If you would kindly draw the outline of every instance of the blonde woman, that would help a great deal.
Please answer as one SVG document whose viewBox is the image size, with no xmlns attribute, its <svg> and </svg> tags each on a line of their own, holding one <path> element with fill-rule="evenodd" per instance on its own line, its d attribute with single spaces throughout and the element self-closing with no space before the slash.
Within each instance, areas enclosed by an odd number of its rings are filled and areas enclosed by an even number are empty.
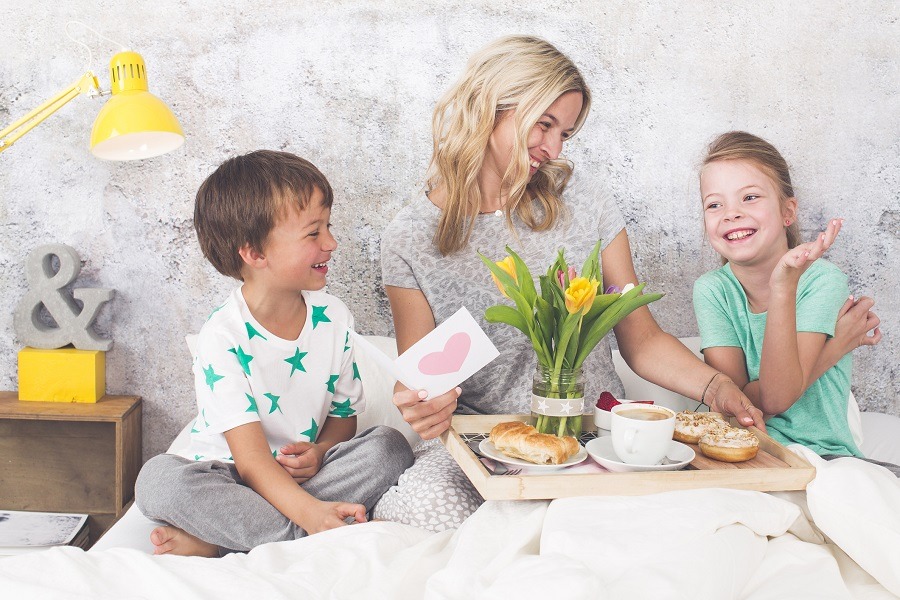
<svg viewBox="0 0 900 600">
<path fill-rule="evenodd" d="M 561 246 L 570 257 L 585 257 L 600 237 L 604 287 L 637 283 L 623 218 L 612 198 L 573 173 L 573 165 L 561 157 L 564 143 L 580 129 L 590 111 L 591 93 L 577 67 L 550 43 L 536 37 L 512 36 L 496 40 L 473 56 L 461 77 L 439 102 L 433 116 L 434 146 L 426 193 L 401 210 L 381 238 L 383 279 L 393 314 L 398 349 L 401 353 L 464 305 L 480 323 L 502 355 L 454 391 L 423 403 L 424 392 L 397 387 L 393 400 L 407 422 L 427 441 L 417 449 L 417 461 L 375 508 L 377 517 L 409 523 L 437 531 L 457 526 L 483 501 L 453 460 L 434 439 L 449 427 L 452 413 L 483 414 L 528 413 L 530 385 L 536 359 L 529 340 L 511 327 L 486 323 L 483 311 L 498 300 L 497 291 L 475 251 L 496 257 L 505 256 L 504 246 L 512 244 L 528 265 L 550 265 Z M 614 328 L 619 347 L 630 367 L 642 377 L 739 418 L 742 423 L 763 426 L 762 415 L 728 377 L 701 362 L 675 338 L 661 330 L 646 307 L 636 311 Z M 608 341 L 602 341 L 585 363 L 586 396 L 595 398 L 604 388 L 619 396 L 624 391 L 612 365 Z"/>
</svg>

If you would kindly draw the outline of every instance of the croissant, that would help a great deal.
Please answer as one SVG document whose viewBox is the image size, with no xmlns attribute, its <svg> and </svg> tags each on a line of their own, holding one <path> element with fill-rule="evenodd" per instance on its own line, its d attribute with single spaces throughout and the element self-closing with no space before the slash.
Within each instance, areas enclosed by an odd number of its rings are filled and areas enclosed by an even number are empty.
<svg viewBox="0 0 900 600">
<path fill-rule="evenodd" d="M 574 437 L 558 437 L 553 435 L 538 433 L 534 427 L 520 422 L 503 422 L 493 427 L 490 433 L 489 438 L 497 450 L 509 456 L 522 459 L 537 464 L 559 464 L 563 463 L 578 452 L 580 447 Z"/>
</svg>

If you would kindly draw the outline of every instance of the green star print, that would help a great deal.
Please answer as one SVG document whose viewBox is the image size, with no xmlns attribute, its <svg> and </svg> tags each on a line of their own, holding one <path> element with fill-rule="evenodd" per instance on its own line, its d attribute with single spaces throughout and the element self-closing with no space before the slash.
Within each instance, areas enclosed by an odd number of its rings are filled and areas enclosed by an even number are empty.
<svg viewBox="0 0 900 600">
<path fill-rule="evenodd" d="M 244 393 L 249 401 L 249 406 L 245 412 L 252 412 L 259 413 L 256 401 L 254 397 L 249 394 Z"/>
<path fill-rule="evenodd" d="M 361 380 L 357 364 L 354 361 L 352 364 L 353 374 L 353 378 L 351 379 L 357 380 Z"/>
<path fill-rule="evenodd" d="M 325 306 L 312 306 L 313 312 L 311 319 L 312 321 L 313 329 L 315 329 L 320 322 L 331 322 L 330 318 L 325 315 L 325 311 L 328 307 L 327 305 Z"/>
<path fill-rule="evenodd" d="M 203 368 L 204 373 L 206 381 L 204 382 L 210 387 L 211 391 L 214 391 L 214 384 L 218 381 L 224 378 L 224 376 L 217 375 L 214 370 L 211 364 L 207 368 Z"/>
<path fill-rule="evenodd" d="M 345 339 L 343 351 L 345 351 L 345 352 L 350 349 L 349 343 L 349 331 L 345 334 Z"/>
<path fill-rule="evenodd" d="M 252 340 L 254 336 L 255 337 L 261 337 L 262 339 L 267 341 L 267 338 L 257 331 L 249 322 L 245 322 L 245 324 L 248 336 L 248 339 Z"/>
<path fill-rule="evenodd" d="M 327 391 L 333 394 L 335 393 L 335 382 L 339 379 L 339 375 L 331 375 L 326 383 Z"/>
<path fill-rule="evenodd" d="M 307 436 L 310 442 L 314 442 L 316 438 L 318 429 L 318 425 L 313 418 L 312 421 L 311 428 L 305 431 L 301 432 L 301 435 Z"/>
<path fill-rule="evenodd" d="M 343 402 L 331 401 L 331 409 L 328 415 L 343 418 L 353 416 L 356 412 L 351 406 L 351 401 L 349 398 Z"/>
<path fill-rule="evenodd" d="M 283 360 L 288 363 L 292 366 L 290 376 L 292 376 L 296 370 L 306 372 L 306 370 L 302 363 L 303 358 L 308 354 L 305 352 L 300 352 L 299 349 L 295 349 L 295 354 L 291 357 Z"/>
<path fill-rule="evenodd" d="M 268 414 L 271 414 L 277 410 L 283 414 L 283 412 L 279 406 L 278 407 L 278 402 L 281 396 L 276 396 L 270 393 L 263 393 L 271 402 L 271 407 Z"/>
<path fill-rule="evenodd" d="M 236 348 L 231 348 L 227 351 L 236 355 L 237 359 L 243 370 L 246 375 L 251 376 L 250 363 L 254 357 L 248 354 L 244 351 L 240 345 Z"/>
</svg>

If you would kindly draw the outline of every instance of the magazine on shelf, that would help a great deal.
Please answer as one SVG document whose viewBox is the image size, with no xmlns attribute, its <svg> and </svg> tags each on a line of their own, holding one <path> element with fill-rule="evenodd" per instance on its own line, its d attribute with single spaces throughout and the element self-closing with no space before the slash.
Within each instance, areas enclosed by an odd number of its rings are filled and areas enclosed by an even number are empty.
<svg viewBox="0 0 900 600">
<path fill-rule="evenodd" d="M 0 509 L 0 555 L 10 555 L 46 549 L 57 546 L 75 546 L 87 548 L 89 529 L 87 525 L 88 514 L 56 513 L 6 510 Z"/>
</svg>

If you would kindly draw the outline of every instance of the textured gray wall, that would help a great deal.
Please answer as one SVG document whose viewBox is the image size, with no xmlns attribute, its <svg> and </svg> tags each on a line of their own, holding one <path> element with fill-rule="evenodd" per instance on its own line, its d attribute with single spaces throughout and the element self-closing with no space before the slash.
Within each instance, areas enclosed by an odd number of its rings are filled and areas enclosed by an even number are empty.
<svg viewBox="0 0 900 600">
<path fill-rule="evenodd" d="M 86 144 L 101 101 L 78 98 L 0 157 L 0 341 L 0 389 L 16 388 L 16 353 L 21 347 L 12 330 L 12 309 L 25 293 L 23 259 L 34 246 L 54 242 L 70 244 L 85 262 L 78 285 L 116 288 L 116 299 L 102 311 L 97 330 L 116 339 L 107 364 L 107 390 L 144 396 L 144 456 L 161 452 L 194 411 L 185 334 L 197 330 L 212 307 L 234 286 L 202 260 L 191 226 L 193 192 L 206 175 L 227 156 L 260 148 L 284 149 L 312 159 L 332 181 L 337 199 L 333 216 L 340 245 L 330 275 L 330 290 L 348 302 L 363 333 L 389 334 L 390 311 L 379 285 L 379 234 L 399 208 L 420 189 L 430 150 L 430 112 L 437 97 L 459 74 L 469 53 L 500 34 L 523 32 L 547 37 L 578 62 L 597 98 L 585 129 L 566 149 L 578 168 L 603 178 L 617 196 L 626 217 L 639 276 L 669 295 L 652 307 L 663 327 L 680 336 L 697 333 L 689 298 L 693 279 L 718 263 L 702 240 L 695 167 L 705 143 L 717 132 L 740 127 L 770 139 L 792 162 L 805 233 L 810 236 L 830 215 L 848 218 L 830 259 L 849 273 L 854 292 L 876 296 L 886 338 L 878 348 L 857 351 L 853 387 L 865 409 L 900 414 L 899 344 L 894 333 L 900 310 L 896 288 L 900 269 L 900 72 L 900 4 L 873 1 L 852 3 L 759 1 L 738 5 L 711 0 L 665 6 L 653 0 L 624 3 L 483 1 L 277 2 L 232 3 L 118 0 L 59 2 L 6 0 L 0 10 L 5 35 L 0 50 L 0 123 L 6 124 L 32 108 L 84 71 L 84 54 L 63 35 L 66 21 L 79 18 L 144 55 L 151 90 L 174 108 L 187 134 L 186 146 L 174 154 L 138 163 L 107 163 L 91 157 Z M 83 34 L 94 50 L 94 68 L 107 88 L 106 63 L 116 47 Z"/>
</svg>

